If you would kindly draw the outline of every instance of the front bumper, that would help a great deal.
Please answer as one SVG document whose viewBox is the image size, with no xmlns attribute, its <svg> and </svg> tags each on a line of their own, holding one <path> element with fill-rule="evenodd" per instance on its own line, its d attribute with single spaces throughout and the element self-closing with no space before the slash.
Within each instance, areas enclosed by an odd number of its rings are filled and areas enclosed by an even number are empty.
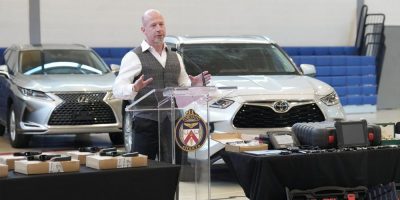
<svg viewBox="0 0 400 200">
<path fill-rule="evenodd" d="M 258 121 L 256 123 L 260 124 L 265 123 L 265 127 L 249 127 L 245 128 L 241 127 L 235 127 L 234 122 L 235 117 L 244 104 L 241 104 L 236 102 L 228 108 L 223 110 L 219 109 L 212 109 L 210 116 L 210 121 L 213 127 L 213 130 L 219 132 L 236 132 L 244 134 L 255 135 L 264 134 L 268 131 L 290 130 L 291 125 L 285 126 L 279 126 L 279 123 L 271 122 L 276 125 L 267 124 L 267 120 L 265 122 L 262 120 L 260 121 L 259 117 L 266 113 L 257 112 L 253 112 L 254 117 L 249 119 L 249 118 L 244 117 L 241 119 L 247 120 L 253 123 L 253 121 Z M 288 124 L 293 124 L 299 122 L 307 122 L 308 119 L 312 121 L 318 119 L 318 121 L 322 121 L 326 120 L 328 121 L 341 120 L 345 120 L 345 114 L 343 108 L 340 104 L 329 106 L 320 101 L 311 101 L 298 106 L 306 106 L 305 108 L 319 109 L 321 113 L 321 117 L 316 118 L 314 117 L 287 117 L 289 116 L 284 117 L 278 114 L 271 119 L 271 116 L 265 116 L 265 119 L 276 120 L 285 125 L 286 119 L 290 119 L 290 123 L 289 121 Z M 296 115 L 301 115 L 301 113 L 296 113 Z M 302 120 L 300 121 L 296 121 L 297 119 Z M 267 107 L 271 105 L 266 105 Z M 310 113 L 305 113 L 306 115 Z"/>
<path fill-rule="evenodd" d="M 42 126 L 44 125 L 22 122 L 20 122 L 20 130 L 25 134 L 37 135 L 48 134 L 78 134 L 83 133 L 81 134 L 90 133 L 98 133 L 117 132 L 121 132 L 122 128 L 117 123 L 113 124 L 88 125 L 84 125 L 64 126 Z"/>
<path fill-rule="evenodd" d="M 96 92 L 104 94 L 96 100 L 89 99 L 86 101 L 79 104 L 66 104 L 69 102 L 75 101 L 75 99 L 70 100 L 65 98 L 65 94 L 69 97 L 75 97 L 78 93 L 63 93 L 64 97 L 60 94 L 48 93 L 46 94 L 54 100 L 47 100 L 31 97 L 23 96 L 21 93 L 14 101 L 14 106 L 16 117 L 18 122 L 17 127 L 17 132 L 25 134 L 68 134 L 91 133 L 118 132 L 122 132 L 122 101 L 117 99 L 110 98 L 111 93 L 101 92 Z M 103 107 L 107 108 L 108 112 L 107 115 L 111 120 L 104 120 L 104 116 L 97 116 L 100 114 L 94 109 L 97 109 L 100 102 Z M 85 93 L 79 93 L 82 96 L 93 94 L 93 92 L 87 92 Z M 107 123 L 102 122 L 107 121 Z"/>
</svg>

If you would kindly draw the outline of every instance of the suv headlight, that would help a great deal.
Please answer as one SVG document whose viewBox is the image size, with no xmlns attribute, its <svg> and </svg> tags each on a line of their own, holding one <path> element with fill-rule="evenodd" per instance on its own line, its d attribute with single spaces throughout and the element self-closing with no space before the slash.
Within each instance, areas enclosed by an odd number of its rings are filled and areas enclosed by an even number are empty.
<svg viewBox="0 0 400 200">
<path fill-rule="evenodd" d="M 43 92 L 35 90 L 28 89 L 20 87 L 18 87 L 19 91 L 25 96 L 37 98 L 45 100 L 53 101 L 54 100 Z"/>
<path fill-rule="evenodd" d="M 335 105 L 339 103 L 339 98 L 335 91 L 321 98 L 320 100 L 324 103 L 329 106 Z"/>
<path fill-rule="evenodd" d="M 214 103 L 210 105 L 210 107 L 215 108 L 224 109 L 228 107 L 234 103 L 234 101 L 233 100 L 225 99 L 221 99 L 219 100 Z"/>
</svg>

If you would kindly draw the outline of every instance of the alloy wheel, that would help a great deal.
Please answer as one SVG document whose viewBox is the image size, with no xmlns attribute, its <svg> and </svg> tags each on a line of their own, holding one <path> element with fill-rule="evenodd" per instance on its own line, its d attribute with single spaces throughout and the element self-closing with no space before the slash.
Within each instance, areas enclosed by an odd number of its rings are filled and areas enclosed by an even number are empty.
<svg viewBox="0 0 400 200">
<path fill-rule="evenodd" d="M 12 141 L 15 141 L 16 137 L 16 129 L 15 114 L 13 110 L 10 111 L 9 122 L 9 131 L 10 137 Z"/>
<path fill-rule="evenodd" d="M 132 118 L 130 114 L 131 113 L 125 113 L 124 119 L 125 121 L 123 126 L 124 142 L 125 148 L 127 152 L 131 152 L 132 148 L 132 144 L 133 140 L 132 135 Z"/>
</svg>

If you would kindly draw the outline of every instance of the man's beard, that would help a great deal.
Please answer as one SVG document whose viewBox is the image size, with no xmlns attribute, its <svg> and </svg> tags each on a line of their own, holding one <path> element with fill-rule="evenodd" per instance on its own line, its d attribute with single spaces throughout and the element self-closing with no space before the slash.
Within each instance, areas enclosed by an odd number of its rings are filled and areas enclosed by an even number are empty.
<svg viewBox="0 0 400 200">
<path fill-rule="evenodd" d="M 164 37 L 163 36 L 161 37 L 157 37 L 159 36 L 155 37 L 154 42 L 154 43 L 159 44 L 163 44 L 164 42 Z"/>
</svg>

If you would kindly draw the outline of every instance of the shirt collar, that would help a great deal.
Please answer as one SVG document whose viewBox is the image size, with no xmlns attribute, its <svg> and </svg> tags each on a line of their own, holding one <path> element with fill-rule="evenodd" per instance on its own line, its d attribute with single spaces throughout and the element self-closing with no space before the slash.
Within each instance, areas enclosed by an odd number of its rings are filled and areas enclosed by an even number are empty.
<svg viewBox="0 0 400 200">
<path fill-rule="evenodd" d="M 154 51 L 154 48 L 149 45 L 144 39 L 141 44 L 142 52 L 144 52 L 150 49 L 151 47 Z M 164 50 L 168 50 L 167 46 L 164 42 Z"/>
</svg>

